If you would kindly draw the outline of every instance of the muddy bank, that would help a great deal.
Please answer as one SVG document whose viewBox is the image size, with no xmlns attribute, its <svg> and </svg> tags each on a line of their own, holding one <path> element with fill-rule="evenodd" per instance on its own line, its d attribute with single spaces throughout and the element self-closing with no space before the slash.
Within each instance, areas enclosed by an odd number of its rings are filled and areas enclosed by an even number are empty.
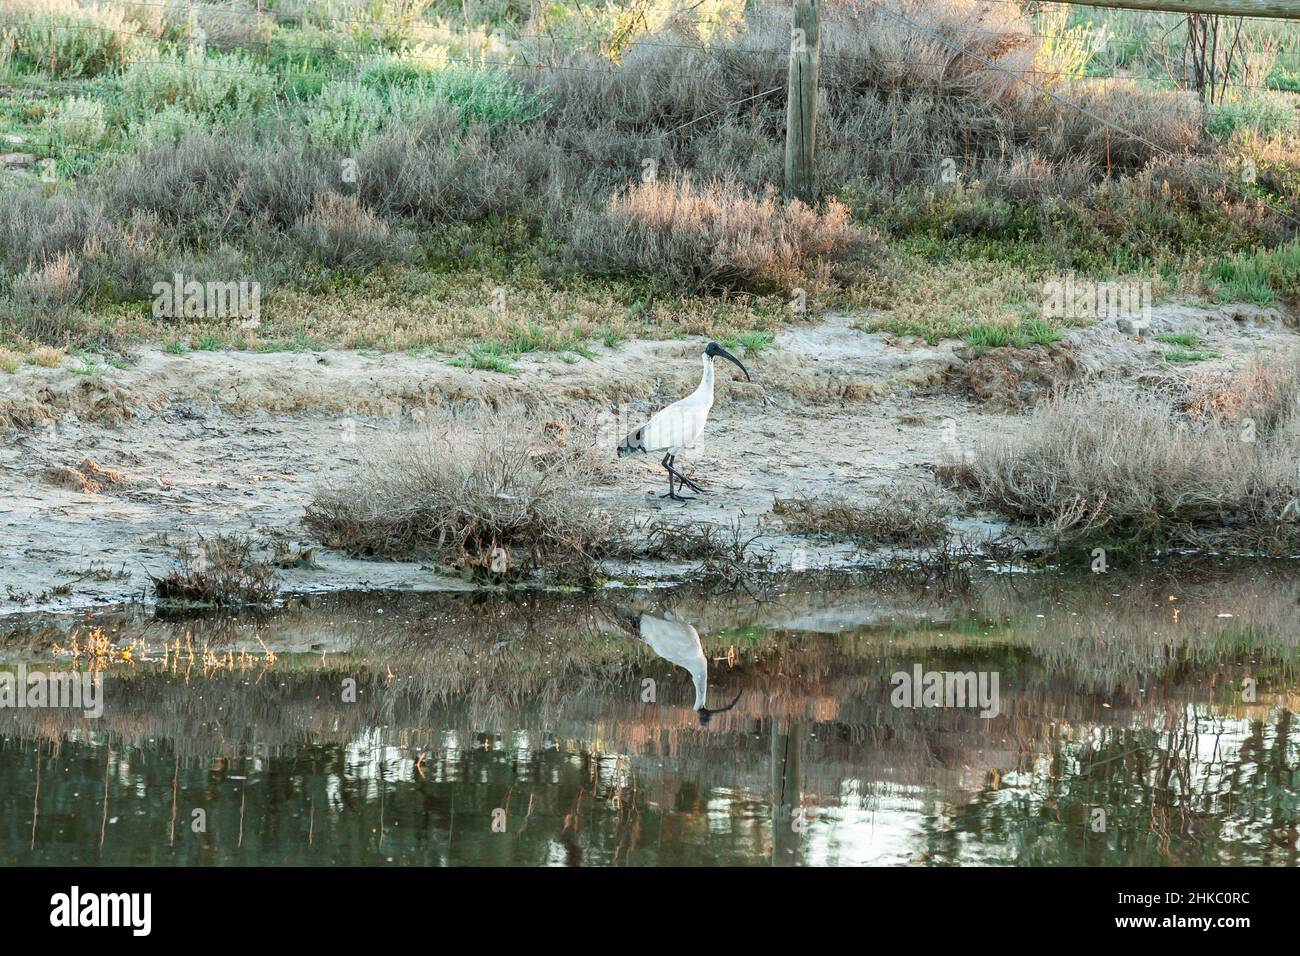
<svg viewBox="0 0 1300 956">
<path fill-rule="evenodd" d="M 661 500 L 663 471 L 646 458 L 612 461 L 621 430 L 691 390 L 699 377 L 699 341 L 633 342 L 576 361 L 552 354 L 521 355 L 516 375 L 458 368 L 443 359 L 333 351 L 305 353 L 193 352 L 179 356 L 144 348 L 127 369 L 104 366 L 93 376 L 73 370 L 74 359 L 55 369 L 26 366 L 0 380 L 0 603 L 3 611 L 66 610 L 148 596 L 148 578 L 170 568 L 178 541 L 229 532 L 311 549 L 300 527 L 304 507 L 321 484 L 346 475 L 384 439 L 419 426 L 428 408 L 467 402 L 542 405 L 608 421 L 611 479 L 595 489 L 599 506 L 635 519 L 666 516 L 762 531 L 778 563 L 815 567 L 853 559 L 852 551 L 784 534 L 770 512 L 774 498 L 866 493 L 902 474 L 924 474 L 987 434 L 1014 434 L 1022 425 L 1021 409 L 1065 382 L 1091 376 L 1184 375 L 1187 369 L 1169 364 L 1155 331 L 1194 332 L 1215 356 L 1195 368 L 1239 367 L 1255 356 L 1291 352 L 1299 339 L 1277 312 L 1252 308 L 1210 310 L 1171 305 L 1157 309 L 1144 341 L 1108 323 L 1075 330 L 1053 349 L 973 352 L 952 341 L 935 345 L 857 330 L 848 316 L 787 328 L 763 354 L 746 356 L 752 384 L 720 369 L 716 404 L 701 446 L 679 458 L 709 493 L 686 505 Z M 419 565 L 357 560 L 318 547 L 309 562 L 279 571 L 286 589 L 302 592 L 355 588 L 463 589 L 469 586 Z M 963 521 L 978 534 L 998 527 L 969 515 Z"/>
</svg>

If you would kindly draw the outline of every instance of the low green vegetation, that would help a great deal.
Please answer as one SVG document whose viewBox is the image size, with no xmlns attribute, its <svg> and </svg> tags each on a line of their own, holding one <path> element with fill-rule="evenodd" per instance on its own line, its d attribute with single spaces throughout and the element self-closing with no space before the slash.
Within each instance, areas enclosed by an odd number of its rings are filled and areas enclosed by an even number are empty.
<svg viewBox="0 0 1300 956">
<path fill-rule="evenodd" d="M 983 323 L 972 324 L 966 332 L 965 341 L 968 346 L 977 349 L 1008 346 L 1022 348 L 1032 345 L 1048 346 L 1063 338 L 1066 333 L 1064 329 L 1052 323 L 1034 319 L 1030 319 L 1011 325 L 994 325 Z"/>
<path fill-rule="evenodd" d="M 1160 333 L 1155 336 L 1155 340 L 1160 343 L 1177 347 L 1163 351 L 1164 359 L 1168 362 L 1176 364 L 1201 362 L 1217 357 L 1217 353 L 1203 347 L 1203 343 L 1195 333 L 1189 332 L 1179 333 Z"/>
<path fill-rule="evenodd" d="M 1219 293 L 1224 299 L 1253 302 L 1264 306 L 1281 299 L 1295 299 L 1300 296 L 1300 240 L 1293 240 L 1284 245 L 1239 252 L 1219 259 L 1211 271 Z"/>
<path fill-rule="evenodd" d="M 763 330 L 755 330 L 732 337 L 723 337 L 718 340 L 722 346 L 731 350 L 742 350 L 746 356 L 757 356 L 772 345 L 775 337 L 773 333 Z"/>
<path fill-rule="evenodd" d="M 464 357 L 453 358 L 449 364 L 461 367 L 510 374 L 517 373 L 517 368 L 510 361 L 511 357 L 519 354 L 518 350 L 508 348 L 492 342 L 473 344 Z"/>
<path fill-rule="evenodd" d="M 511 354 L 543 348 L 574 356 L 637 335 L 711 334 L 757 353 L 776 324 L 829 307 L 862 311 L 865 326 L 989 347 L 1053 344 L 1068 324 L 1040 320 L 1038 288 L 1052 274 L 1151 281 L 1162 291 L 1271 303 L 1296 296 L 1297 253 L 1283 214 L 1300 215 L 1300 152 L 1290 60 L 1296 39 L 1251 23 L 1232 79 L 1241 85 L 1203 114 L 1184 77 L 1170 75 L 1169 17 L 999 6 L 974 27 L 960 4 L 933 4 L 910 14 L 971 49 L 996 50 L 1032 84 L 949 57 L 943 70 L 895 53 L 916 41 L 904 24 L 848 15 L 879 0 L 850 0 L 828 13 L 821 82 L 834 93 L 818 121 L 820 201 L 811 208 L 782 201 L 784 99 L 759 93 L 784 84 L 785 27 L 770 5 L 724 0 L 701 9 L 664 0 L 592 11 L 561 3 L 527 14 L 508 6 L 475 12 L 437 0 L 406 4 L 345 0 L 326 9 L 240 3 L 148 4 L 117 0 L 0 0 L 0 133 L 24 159 L 0 175 L 0 343 L 22 355 L 42 345 L 112 348 L 134 341 L 180 342 L 191 348 L 278 348 L 308 341 L 330 346 L 430 350 L 500 372 Z M 179 273 L 189 281 L 257 281 L 263 298 L 260 324 L 199 326 L 153 316 L 154 285 Z"/>
</svg>

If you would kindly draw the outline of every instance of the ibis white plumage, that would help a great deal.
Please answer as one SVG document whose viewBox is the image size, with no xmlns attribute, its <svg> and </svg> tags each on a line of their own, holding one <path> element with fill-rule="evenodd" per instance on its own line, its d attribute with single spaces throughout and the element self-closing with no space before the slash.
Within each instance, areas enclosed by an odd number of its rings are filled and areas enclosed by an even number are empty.
<svg viewBox="0 0 1300 956">
<path fill-rule="evenodd" d="M 699 386 L 688 396 L 662 409 L 647 422 L 630 432 L 617 448 L 618 456 L 635 453 L 666 453 L 661 463 L 668 473 L 669 492 L 662 496 L 681 501 L 690 500 L 677 493 L 686 486 L 701 494 L 701 488 L 675 468 L 674 462 L 677 453 L 681 448 L 693 446 L 702 433 L 713 404 L 714 390 L 714 373 L 713 358 L 718 355 L 733 363 L 750 379 L 747 369 L 736 357 L 715 342 L 709 341 L 702 353 L 703 371 Z"/>
</svg>

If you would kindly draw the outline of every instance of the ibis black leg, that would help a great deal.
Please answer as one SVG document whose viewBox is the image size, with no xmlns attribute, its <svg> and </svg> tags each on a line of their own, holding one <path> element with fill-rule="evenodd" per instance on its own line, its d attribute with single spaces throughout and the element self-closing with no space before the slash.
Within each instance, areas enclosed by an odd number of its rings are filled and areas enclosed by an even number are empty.
<svg viewBox="0 0 1300 956">
<path fill-rule="evenodd" d="M 675 455 L 668 455 L 663 465 L 669 470 L 671 474 L 676 476 L 680 485 L 690 488 L 698 493 L 702 494 L 703 490 L 690 479 L 675 469 Z"/>
<path fill-rule="evenodd" d="M 668 473 L 669 491 L 666 495 L 662 495 L 659 497 L 669 498 L 673 500 L 682 501 L 692 500 L 690 498 L 679 495 L 674 487 L 674 476 L 680 481 L 684 480 L 681 475 L 672 468 L 671 461 L 673 456 L 666 454 L 664 459 L 661 463 Z"/>
<path fill-rule="evenodd" d="M 702 488 L 684 475 L 674 470 L 674 472 L 680 484 L 689 488 L 698 493 L 704 493 Z"/>
</svg>

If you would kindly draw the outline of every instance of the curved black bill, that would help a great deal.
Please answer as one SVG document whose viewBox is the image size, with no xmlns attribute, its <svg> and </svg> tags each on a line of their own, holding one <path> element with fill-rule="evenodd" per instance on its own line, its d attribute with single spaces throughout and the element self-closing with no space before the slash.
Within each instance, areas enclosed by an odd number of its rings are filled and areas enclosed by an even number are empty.
<svg viewBox="0 0 1300 956">
<path fill-rule="evenodd" d="M 728 360 L 740 368 L 745 375 L 747 381 L 752 381 L 746 367 L 737 358 L 724 348 L 720 346 L 716 346 L 716 354 Z"/>
<path fill-rule="evenodd" d="M 700 708 L 700 712 L 711 716 L 729 711 L 735 706 L 743 692 L 741 690 L 736 696 L 731 703 L 722 708 L 712 709 L 705 707 Z"/>
</svg>

